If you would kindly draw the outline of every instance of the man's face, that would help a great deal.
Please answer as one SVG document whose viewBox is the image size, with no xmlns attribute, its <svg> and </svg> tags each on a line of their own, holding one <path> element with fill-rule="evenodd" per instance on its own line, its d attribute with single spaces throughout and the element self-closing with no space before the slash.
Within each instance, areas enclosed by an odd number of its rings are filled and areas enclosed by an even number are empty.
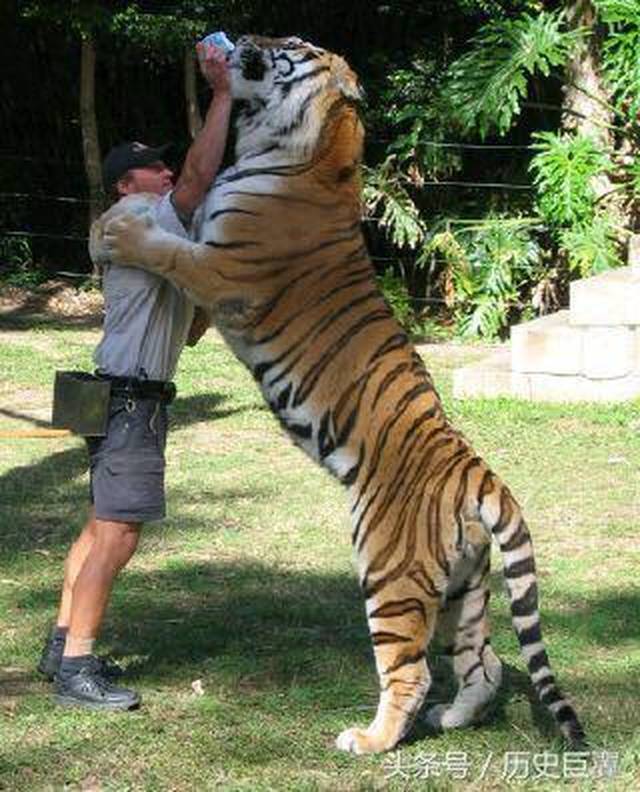
<svg viewBox="0 0 640 792">
<path fill-rule="evenodd" d="M 162 160 L 143 167 L 130 169 L 117 183 L 118 192 L 122 195 L 144 192 L 147 192 L 163 196 L 173 188 L 173 172 Z"/>
</svg>

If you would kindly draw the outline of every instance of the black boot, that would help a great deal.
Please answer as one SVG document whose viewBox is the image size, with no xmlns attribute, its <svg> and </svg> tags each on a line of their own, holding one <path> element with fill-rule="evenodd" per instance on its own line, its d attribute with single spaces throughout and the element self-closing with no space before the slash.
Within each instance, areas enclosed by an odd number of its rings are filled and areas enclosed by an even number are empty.
<svg viewBox="0 0 640 792">
<path fill-rule="evenodd" d="M 64 658 L 55 679 L 55 703 L 67 706 L 74 706 L 97 710 L 128 710 L 136 708 L 140 705 L 140 696 L 133 690 L 117 687 L 110 682 L 103 670 L 103 665 L 99 658 L 89 655 L 80 657 Z"/>
<path fill-rule="evenodd" d="M 42 651 L 41 657 L 36 669 L 50 681 L 53 681 L 59 669 L 64 650 L 67 632 L 67 628 L 55 627 L 51 632 Z M 98 657 L 93 659 L 101 665 L 101 673 L 111 679 L 114 679 L 122 675 L 123 671 L 118 665 L 108 658 Z"/>
</svg>

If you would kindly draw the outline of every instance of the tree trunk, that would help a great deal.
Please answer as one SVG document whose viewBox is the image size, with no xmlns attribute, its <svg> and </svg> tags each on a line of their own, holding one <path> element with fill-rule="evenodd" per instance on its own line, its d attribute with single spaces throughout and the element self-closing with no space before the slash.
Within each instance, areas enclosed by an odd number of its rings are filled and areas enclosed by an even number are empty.
<svg viewBox="0 0 640 792">
<path fill-rule="evenodd" d="M 82 35 L 80 91 L 80 113 L 85 171 L 89 188 L 90 203 L 88 220 L 90 225 L 104 209 L 105 199 L 102 181 L 100 149 L 95 108 L 95 50 L 93 40 L 89 35 Z M 94 263 L 93 268 L 93 274 L 96 278 L 100 272 Z"/>
<path fill-rule="evenodd" d="M 581 134 L 589 135 L 604 148 L 612 150 L 614 146 L 614 139 L 610 126 L 614 121 L 613 111 L 609 106 L 609 97 L 604 87 L 600 67 L 600 50 L 601 40 L 596 27 L 595 11 L 590 0 L 568 0 L 568 23 L 571 28 L 588 28 L 590 33 L 576 50 L 567 67 L 563 106 L 568 111 L 563 118 L 563 128 L 574 129 Z M 594 186 L 599 197 L 609 191 L 612 185 L 607 177 L 601 177 Z"/>
<path fill-rule="evenodd" d="M 188 130 L 192 139 L 194 139 L 202 127 L 202 119 L 197 99 L 196 80 L 196 59 L 192 48 L 188 48 L 185 52 L 184 63 L 184 83 Z"/>
<path fill-rule="evenodd" d="M 615 150 L 616 142 L 611 126 L 616 119 L 601 71 L 601 56 L 602 34 L 598 27 L 596 13 L 591 0 L 568 0 L 568 23 L 571 28 L 587 28 L 590 32 L 581 46 L 577 48 L 567 67 L 565 93 L 563 107 L 570 112 L 564 115 L 563 124 L 564 129 L 575 129 L 578 133 L 592 136 L 610 155 Z M 619 229 L 617 235 L 623 245 L 626 236 L 623 229 L 629 226 L 632 217 L 621 193 L 614 191 L 616 185 L 608 174 L 602 174 L 593 180 L 592 187 L 598 199 L 602 199 Z"/>
<path fill-rule="evenodd" d="M 600 48 L 602 42 L 596 24 L 595 11 L 590 0 L 568 0 L 568 24 L 571 29 L 584 28 L 590 30 L 589 34 L 575 52 L 567 67 L 567 83 L 565 91 L 564 107 L 580 115 L 568 115 L 564 123 L 565 128 L 579 128 L 581 132 L 588 133 L 606 145 L 610 145 L 612 140 L 611 131 L 605 127 L 613 123 L 613 112 L 609 105 L 609 97 L 604 87 L 600 71 Z"/>
</svg>

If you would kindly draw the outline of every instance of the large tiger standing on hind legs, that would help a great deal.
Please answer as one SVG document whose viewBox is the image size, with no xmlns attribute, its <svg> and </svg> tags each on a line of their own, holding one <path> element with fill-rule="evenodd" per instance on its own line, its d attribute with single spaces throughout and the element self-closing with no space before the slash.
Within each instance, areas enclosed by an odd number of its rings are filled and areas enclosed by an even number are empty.
<svg viewBox="0 0 640 792">
<path fill-rule="evenodd" d="M 452 703 L 431 709 L 426 715 L 433 725 L 446 729 L 471 724 L 495 695 L 501 680 L 501 664 L 490 645 L 487 618 L 490 536 L 494 535 L 502 552 L 514 626 L 535 691 L 572 747 L 583 744 L 584 734 L 574 710 L 556 686 L 541 636 L 532 541 L 518 505 L 506 487 L 447 420 L 428 372 L 378 291 L 360 229 L 359 166 L 364 135 L 357 109 L 360 93 L 356 77 L 342 58 L 297 39 L 241 38 L 229 62 L 233 97 L 244 102 L 237 118 L 236 164 L 220 174 L 207 200 L 200 245 L 172 236 L 154 226 L 137 196 L 124 199 L 99 221 L 95 231 L 114 260 L 146 268 L 189 290 L 197 301 L 213 309 L 216 326 L 256 379 L 267 402 L 297 444 L 335 475 L 348 489 L 353 525 L 352 535 L 381 688 L 377 714 L 368 728 L 348 728 L 336 739 L 339 748 L 359 754 L 391 750 L 409 730 L 431 684 L 425 651 L 437 627 L 460 687 Z"/>
</svg>

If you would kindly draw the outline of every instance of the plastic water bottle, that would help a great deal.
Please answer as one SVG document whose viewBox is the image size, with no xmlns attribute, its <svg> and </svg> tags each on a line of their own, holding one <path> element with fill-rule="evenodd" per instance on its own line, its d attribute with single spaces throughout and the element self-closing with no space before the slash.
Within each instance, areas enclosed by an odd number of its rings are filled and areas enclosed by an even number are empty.
<svg viewBox="0 0 640 792">
<path fill-rule="evenodd" d="M 235 46 L 223 31 L 217 31 L 209 34 L 203 38 L 200 42 L 203 45 L 211 44 L 222 50 L 225 54 L 229 54 L 234 50 Z"/>
</svg>

